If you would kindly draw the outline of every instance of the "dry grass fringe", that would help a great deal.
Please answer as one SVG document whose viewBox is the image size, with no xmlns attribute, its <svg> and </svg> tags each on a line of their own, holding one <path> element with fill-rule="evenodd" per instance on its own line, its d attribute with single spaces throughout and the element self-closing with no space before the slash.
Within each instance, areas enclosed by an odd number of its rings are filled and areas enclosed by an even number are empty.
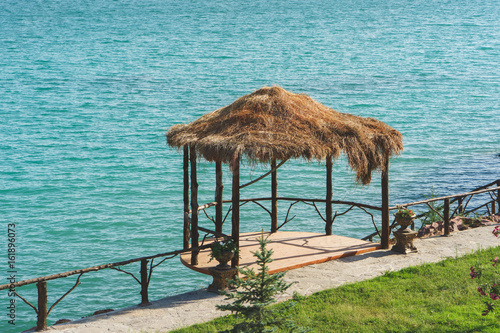
<svg viewBox="0 0 500 333">
<path fill-rule="evenodd" d="M 398 154 L 403 150 L 403 142 L 401 133 L 384 123 L 373 118 L 366 118 L 339 112 L 325 106 L 306 95 L 291 93 L 278 86 L 262 88 L 250 94 L 237 99 L 234 103 L 207 114 L 189 124 L 173 125 L 167 133 L 167 142 L 171 146 L 180 148 L 186 146 L 194 148 L 199 156 L 203 156 L 207 161 L 218 161 L 231 164 L 239 158 L 244 156 L 253 161 L 269 163 L 272 159 L 281 160 L 292 158 L 298 158 L 322 160 L 329 156 L 336 160 L 342 152 L 346 154 L 349 165 L 357 174 L 357 181 L 367 185 L 371 180 L 371 172 L 377 169 L 384 171 L 386 158 Z"/>
</svg>

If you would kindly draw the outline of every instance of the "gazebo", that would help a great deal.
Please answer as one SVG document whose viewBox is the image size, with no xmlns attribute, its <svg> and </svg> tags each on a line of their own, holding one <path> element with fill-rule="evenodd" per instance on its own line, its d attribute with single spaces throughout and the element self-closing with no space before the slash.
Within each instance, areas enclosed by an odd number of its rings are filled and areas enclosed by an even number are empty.
<svg viewBox="0 0 500 333">
<path fill-rule="evenodd" d="M 240 235 L 240 189 L 257 181 L 270 174 L 271 178 L 271 197 L 267 198 L 271 203 L 271 233 L 276 233 L 278 225 L 277 169 L 291 158 L 322 161 L 326 159 L 326 198 L 317 201 L 325 203 L 325 235 L 331 235 L 333 219 L 332 206 L 332 164 L 341 154 L 345 154 L 349 165 L 356 173 L 356 181 L 364 185 L 370 184 L 373 170 L 381 170 L 382 198 L 382 210 L 381 247 L 385 249 L 389 248 L 390 227 L 389 223 L 388 176 L 389 158 L 400 153 L 403 149 L 402 135 L 398 131 L 378 120 L 339 112 L 325 106 L 306 95 L 292 93 L 276 86 L 259 89 L 238 99 L 229 105 L 204 115 L 191 123 L 171 126 L 167 134 L 167 141 L 170 146 L 184 149 L 184 248 L 188 249 L 190 245 L 194 249 L 199 248 L 199 230 L 222 237 L 223 211 L 223 199 L 222 163 L 228 164 L 232 172 L 231 225 L 231 237 L 239 247 Z M 197 161 L 198 156 L 210 162 L 215 162 L 216 172 L 216 180 L 215 201 L 204 205 L 198 204 Z M 270 164 L 271 171 L 247 184 L 240 185 L 240 162 L 242 158 L 258 163 Z M 215 206 L 215 230 L 208 230 L 198 225 L 198 211 L 209 206 Z M 198 265 L 198 250 L 193 250 L 191 254 L 191 265 Z M 239 260 L 236 256 L 232 261 L 232 267 L 239 265 Z"/>
</svg>

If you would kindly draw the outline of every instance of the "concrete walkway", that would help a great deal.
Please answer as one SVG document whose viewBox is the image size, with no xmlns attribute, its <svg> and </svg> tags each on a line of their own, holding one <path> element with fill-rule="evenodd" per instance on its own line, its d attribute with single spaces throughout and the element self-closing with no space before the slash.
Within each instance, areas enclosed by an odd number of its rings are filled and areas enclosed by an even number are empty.
<svg viewBox="0 0 500 333">
<path fill-rule="evenodd" d="M 379 250 L 287 271 L 286 280 L 295 284 L 279 300 L 283 300 L 290 297 L 295 291 L 302 295 L 309 295 L 315 292 L 345 284 L 373 278 L 383 274 L 387 271 L 394 271 L 411 266 L 440 261 L 448 257 L 456 257 L 478 250 L 500 245 L 500 241 L 492 235 L 493 225 L 454 233 L 449 237 L 434 237 L 414 241 L 419 252 L 403 255 L 387 250 Z M 174 329 L 208 321 L 225 313 L 215 310 L 215 305 L 224 303 L 223 297 L 203 289 L 159 300 L 146 307 L 134 306 L 104 314 L 78 320 L 65 324 L 50 327 L 49 330 L 67 333 L 138 332 L 168 332 Z"/>
</svg>

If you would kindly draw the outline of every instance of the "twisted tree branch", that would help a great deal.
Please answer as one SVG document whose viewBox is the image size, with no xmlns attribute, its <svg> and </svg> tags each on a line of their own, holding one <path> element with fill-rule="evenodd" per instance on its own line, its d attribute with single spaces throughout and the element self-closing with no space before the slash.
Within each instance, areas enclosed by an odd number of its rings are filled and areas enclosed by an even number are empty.
<svg viewBox="0 0 500 333">
<path fill-rule="evenodd" d="M 77 287 L 80 283 L 79 281 L 81 277 L 84 273 L 81 273 L 78 277 L 76 281 L 74 286 L 67 292 L 56 301 L 50 308 L 47 313 L 47 317 L 48 316 L 54 307 L 65 297 Z"/>
</svg>

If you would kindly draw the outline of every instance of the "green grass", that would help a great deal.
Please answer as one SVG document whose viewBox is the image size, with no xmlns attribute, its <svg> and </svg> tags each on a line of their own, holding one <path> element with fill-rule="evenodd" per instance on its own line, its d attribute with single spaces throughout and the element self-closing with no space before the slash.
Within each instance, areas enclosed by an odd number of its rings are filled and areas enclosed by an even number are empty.
<svg viewBox="0 0 500 333">
<path fill-rule="evenodd" d="M 493 313 L 487 316 L 480 315 L 484 309 L 483 299 L 477 291 L 478 281 L 469 278 L 470 267 L 488 262 L 496 256 L 500 257 L 500 248 L 493 248 L 455 259 L 448 259 L 438 263 L 406 268 L 397 272 L 389 272 L 377 278 L 316 293 L 308 297 L 299 297 L 291 311 L 292 316 L 296 325 L 309 327 L 314 332 L 490 332 L 500 332 L 500 314 Z M 210 322 L 174 331 L 180 333 L 216 332 L 230 328 L 236 319 L 232 316 L 225 316 Z"/>
</svg>

